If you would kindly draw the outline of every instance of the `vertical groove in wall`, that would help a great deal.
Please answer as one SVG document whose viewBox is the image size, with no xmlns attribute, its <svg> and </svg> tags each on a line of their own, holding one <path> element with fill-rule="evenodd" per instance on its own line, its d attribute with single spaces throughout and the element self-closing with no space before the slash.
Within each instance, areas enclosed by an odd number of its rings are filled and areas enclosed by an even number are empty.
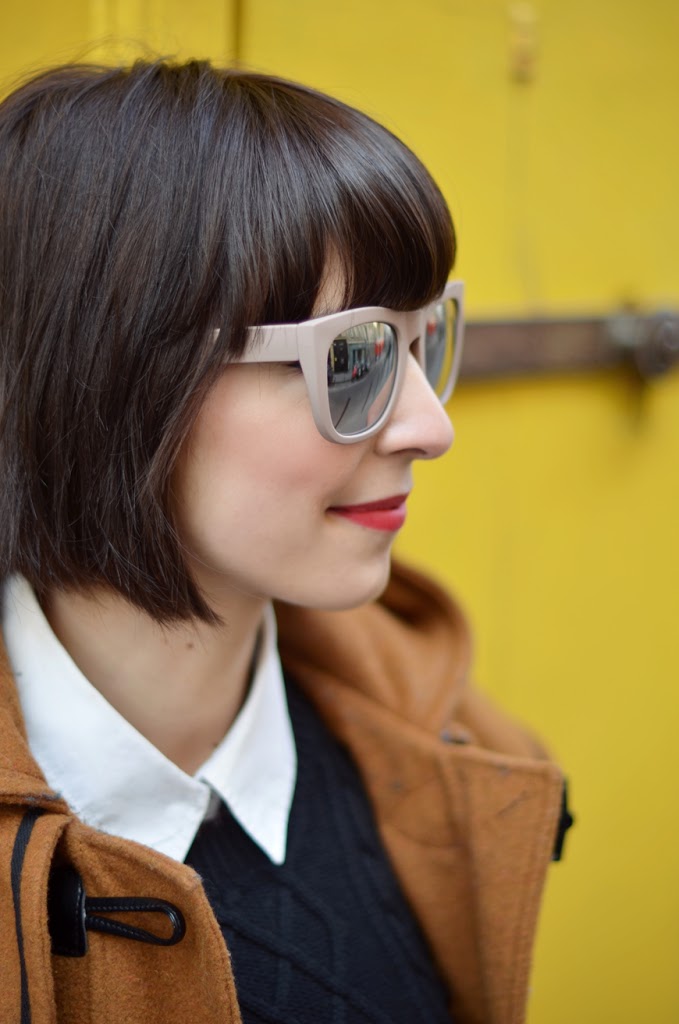
<svg viewBox="0 0 679 1024">
<path fill-rule="evenodd" d="M 232 60 L 234 64 L 240 64 L 243 54 L 243 30 L 244 0 L 231 0 L 232 16 Z"/>
<path fill-rule="evenodd" d="M 112 6 L 113 0 L 90 0 L 89 11 L 89 36 L 94 42 L 98 44 L 111 35 L 114 31 Z"/>
</svg>

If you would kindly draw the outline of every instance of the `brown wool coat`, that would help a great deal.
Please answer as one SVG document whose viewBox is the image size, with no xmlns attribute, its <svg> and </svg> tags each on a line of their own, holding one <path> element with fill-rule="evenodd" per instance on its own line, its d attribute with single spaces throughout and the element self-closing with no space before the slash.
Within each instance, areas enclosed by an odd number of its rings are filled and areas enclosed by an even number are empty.
<svg viewBox="0 0 679 1024">
<path fill-rule="evenodd" d="M 470 656 L 468 633 L 459 611 L 432 583 L 398 566 L 380 603 L 352 611 L 330 613 L 278 607 L 280 647 L 284 665 L 304 688 L 334 732 L 350 749 L 360 768 L 394 867 L 454 996 L 453 1011 L 459 1024 L 517 1024 L 524 1020 L 530 958 L 540 898 L 555 839 L 562 792 L 562 775 L 531 739 L 465 684 Z M 80 823 L 57 793 L 50 791 L 28 749 L 13 681 L 4 654 L 0 666 L 0 957 L 0 1022 L 11 1024 L 238 1024 L 240 1017 L 228 952 L 197 875 L 189 868 L 147 848 L 106 835 Z M 152 896 L 168 900 L 182 910 L 188 927 L 182 942 L 166 949 L 99 933 L 88 933 L 89 952 L 78 958 L 51 955 L 45 892 L 51 866 L 55 861 L 71 863 L 81 875 L 88 896 Z M 15 842 L 22 818 L 36 807 L 41 809 L 26 845 Z M 148 917 L 133 922 L 148 928 Z"/>
</svg>

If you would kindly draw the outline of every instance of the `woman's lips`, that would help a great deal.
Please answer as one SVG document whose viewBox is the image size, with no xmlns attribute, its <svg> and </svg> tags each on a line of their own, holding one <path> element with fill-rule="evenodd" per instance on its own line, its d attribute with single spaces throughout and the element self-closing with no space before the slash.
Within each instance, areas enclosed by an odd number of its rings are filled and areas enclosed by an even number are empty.
<svg viewBox="0 0 679 1024">
<path fill-rule="evenodd" d="M 361 504 L 329 507 L 328 511 L 367 528 L 389 532 L 395 532 L 403 526 L 406 518 L 406 505 L 407 493 Z"/>
</svg>

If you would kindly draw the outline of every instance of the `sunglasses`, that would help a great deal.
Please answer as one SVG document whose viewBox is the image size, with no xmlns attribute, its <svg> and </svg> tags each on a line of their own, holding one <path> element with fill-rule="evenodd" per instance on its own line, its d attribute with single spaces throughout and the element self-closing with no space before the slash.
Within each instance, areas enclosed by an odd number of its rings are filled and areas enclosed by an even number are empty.
<svg viewBox="0 0 679 1024">
<path fill-rule="evenodd" d="M 415 311 L 400 312 L 381 307 L 367 307 L 347 310 L 295 324 L 260 326 L 249 329 L 245 351 L 236 362 L 251 363 L 283 362 L 299 364 L 305 379 L 315 423 L 322 436 L 330 441 L 345 444 L 361 441 L 378 432 L 386 422 L 402 388 L 409 351 L 413 351 L 430 385 L 443 405 L 452 394 L 461 362 L 464 322 L 462 281 L 451 281 L 435 301 Z"/>
</svg>

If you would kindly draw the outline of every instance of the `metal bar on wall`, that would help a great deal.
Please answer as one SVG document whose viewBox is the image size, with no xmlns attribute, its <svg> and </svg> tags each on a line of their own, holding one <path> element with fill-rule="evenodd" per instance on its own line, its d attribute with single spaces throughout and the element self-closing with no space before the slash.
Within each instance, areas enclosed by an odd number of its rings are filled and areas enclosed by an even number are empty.
<svg viewBox="0 0 679 1024">
<path fill-rule="evenodd" d="M 547 318 L 495 321 L 471 321 L 466 326 L 465 350 L 460 375 L 469 379 L 565 372 L 632 364 L 645 379 L 660 375 L 679 365 L 679 312 L 671 311 L 646 315 L 627 313 L 605 317 L 551 319 Z"/>
</svg>

